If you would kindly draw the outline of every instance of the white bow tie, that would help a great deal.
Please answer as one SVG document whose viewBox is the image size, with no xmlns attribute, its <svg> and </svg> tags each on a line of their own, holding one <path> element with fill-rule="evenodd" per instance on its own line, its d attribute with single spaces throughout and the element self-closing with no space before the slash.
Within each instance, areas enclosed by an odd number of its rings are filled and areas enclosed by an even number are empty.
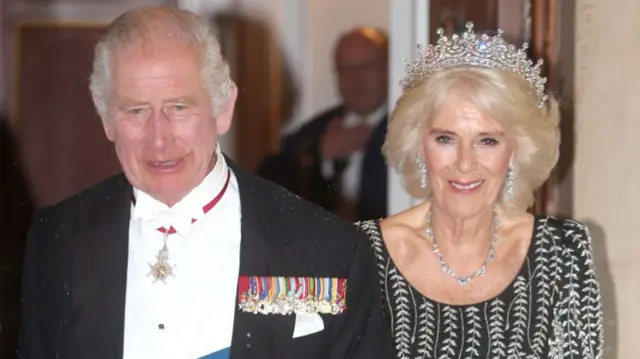
<svg viewBox="0 0 640 359">
<path fill-rule="evenodd" d="M 135 207 L 133 215 L 134 219 L 141 219 L 142 229 L 144 234 L 149 234 L 159 230 L 160 228 L 164 228 L 168 231 L 171 226 L 181 235 L 186 235 L 191 227 L 193 217 L 184 211 L 177 210 L 174 208 L 163 208 L 159 204 L 144 200 L 138 202 Z"/>
<path fill-rule="evenodd" d="M 192 217 L 184 213 L 170 210 L 166 210 L 157 213 L 154 217 L 142 217 L 144 230 L 157 230 L 160 228 L 164 228 L 168 231 L 171 226 L 176 230 L 176 232 L 182 235 L 186 235 L 191 227 L 192 223 Z"/>
</svg>

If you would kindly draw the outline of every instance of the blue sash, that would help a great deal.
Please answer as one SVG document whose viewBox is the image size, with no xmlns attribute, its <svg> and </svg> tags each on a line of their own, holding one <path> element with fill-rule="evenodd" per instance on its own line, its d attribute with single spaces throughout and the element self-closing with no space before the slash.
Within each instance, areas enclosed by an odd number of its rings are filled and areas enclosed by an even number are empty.
<svg viewBox="0 0 640 359">
<path fill-rule="evenodd" d="M 230 348 L 225 348 L 213 353 L 204 356 L 199 359 L 229 359 L 230 352 Z"/>
</svg>

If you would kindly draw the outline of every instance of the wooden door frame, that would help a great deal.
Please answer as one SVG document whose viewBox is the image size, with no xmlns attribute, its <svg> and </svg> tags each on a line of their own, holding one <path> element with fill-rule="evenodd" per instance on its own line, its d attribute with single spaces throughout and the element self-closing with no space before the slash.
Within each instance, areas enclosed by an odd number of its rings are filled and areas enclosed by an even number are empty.
<svg viewBox="0 0 640 359">
<path fill-rule="evenodd" d="M 561 134 L 560 157 L 557 165 L 551 173 L 550 177 L 536 193 L 535 212 L 539 214 L 549 214 L 563 217 L 573 215 L 573 201 L 572 170 L 574 141 L 573 136 L 574 127 L 573 114 L 573 82 L 572 78 L 573 60 L 572 46 L 567 46 L 562 40 L 572 41 L 573 36 L 564 36 L 568 34 L 573 35 L 573 22 L 571 18 L 574 14 L 575 1 L 571 0 L 531 0 L 531 46 L 535 56 L 544 60 L 544 73 L 547 78 L 547 91 L 553 94 L 560 102 L 561 120 L 560 124 Z"/>
<path fill-rule="evenodd" d="M 234 160 L 247 169 L 254 170 L 264 156 L 276 153 L 280 150 L 280 134 L 287 116 L 287 71 L 283 54 L 274 32 L 267 22 L 250 14 L 237 12 L 224 15 L 226 23 L 222 25 L 227 31 L 232 47 L 227 45 L 226 58 L 230 61 L 238 88 L 238 98 L 235 114 Z"/>
</svg>

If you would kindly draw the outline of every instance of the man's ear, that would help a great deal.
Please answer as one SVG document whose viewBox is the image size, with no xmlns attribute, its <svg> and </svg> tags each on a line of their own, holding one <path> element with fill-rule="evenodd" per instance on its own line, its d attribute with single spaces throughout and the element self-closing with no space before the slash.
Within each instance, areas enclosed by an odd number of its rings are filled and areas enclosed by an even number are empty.
<svg viewBox="0 0 640 359">
<path fill-rule="evenodd" d="M 115 127 L 112 121 L 108 120 L 110 119 L 101 118 L 102 125 L 106 136 L 109 141 L 114 142 L 115 140 Z M 101 101 L 93 96 L 92 97 L 93 101 L 96 108 L 100 108 L 103 105 Z"/>
<path fill-rule="evenodd" d="M 230 90 L 229 94 L 228 99 L 222 108 L 220 113 L 216 118 L 216 129 L 218 135 L 223 135 L 229 131 L 233 118 L 236 100 L 237 100 L 237 88 L 235 83 Z"/>
<path fill-rule="evenodd" d="M 103 130 L 104 128 L 105 134 L 106 136 L 109 141 L 114 142 L 115 140 L 115 127 L 113 123 L 111 121 L 107 120 L 102 120 Z"/>
</svg>

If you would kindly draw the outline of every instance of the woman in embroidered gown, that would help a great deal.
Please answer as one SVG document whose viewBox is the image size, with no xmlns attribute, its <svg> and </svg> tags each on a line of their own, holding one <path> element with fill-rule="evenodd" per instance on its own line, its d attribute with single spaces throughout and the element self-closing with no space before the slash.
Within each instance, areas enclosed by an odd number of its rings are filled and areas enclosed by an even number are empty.
<svg viewBox="0 0 640 359">
<path fill-rule="evenodd" d="M 439 41 L 407 66 L 407 74 L 402 83 L 404 91 L 391 118 L 384 150 L 387 161 L 403 175 L 407 191 L 424 202 L 404 212 L 380 221 L 368 221 L 357 224 L 370 236 L 377 259 L 386 308 L 398 358 L 581 358 L 603 358 L 601 297 L 592 259 L 590 238 L 586 227 L 579 222 L 532 215 L 527 212 L 534 199 L 534 190 L 544 182 L 557 161 L 559 141 L 559 114 L 557 102 L 544 92 L 545 79 L 541 77 L 539 67 L 528 61 L 526 51 L 509 47 L 500 35 L 476 37 L 471 23 L 464 34 L 447 38 L 439 34 Z"/>
</svg>

